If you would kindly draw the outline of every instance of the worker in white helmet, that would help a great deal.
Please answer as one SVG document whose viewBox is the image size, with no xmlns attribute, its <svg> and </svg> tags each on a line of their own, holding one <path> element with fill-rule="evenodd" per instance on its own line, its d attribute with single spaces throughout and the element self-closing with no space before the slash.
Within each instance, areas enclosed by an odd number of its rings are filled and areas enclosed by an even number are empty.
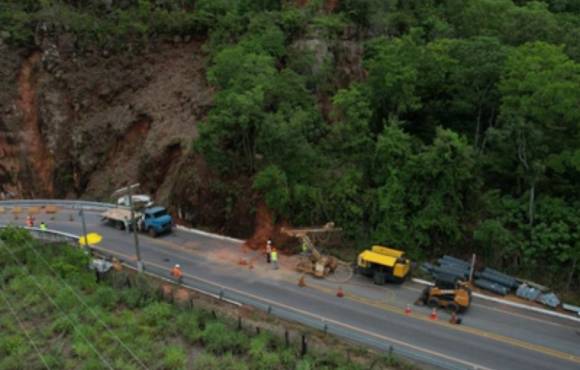
<svg viewBox="0 0 580 370">
<path fill-rule="evenodd" d="M 171 270 L 171 276 L 176 279 L 176 281 L 180 284 L 182 283 L 183 273 L 179 264 L 175 264 L 173 268 Z"/>
<path fill-rule="evenodd" d="M 272 241 L 270 240 L 268 240 L 266 246 L 266 259 L 267 263 L 270 263 L 271 261 L 272 245 Z"/>
</svg>

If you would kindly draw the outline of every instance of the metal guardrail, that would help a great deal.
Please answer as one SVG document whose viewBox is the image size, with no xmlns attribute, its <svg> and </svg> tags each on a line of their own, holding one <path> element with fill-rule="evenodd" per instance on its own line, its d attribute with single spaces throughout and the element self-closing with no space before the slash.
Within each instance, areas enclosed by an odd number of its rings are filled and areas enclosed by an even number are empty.
<svg viewBox="0 0 580 370">
<path fill-rule="evenodd" d="M 33 206 L 33 207 L 50 205 L 78 209 L 95 209 L 100 210 L 112 208 L 128 208 L 111 203 L 99 202 L 76 200 L 41 199 L 20 199 L 18 200 L 0 200 L 0 206 L 7 207 L 13 207 L 18 206 L 20 207 Z"/>
<path fill-rule="evenodd" d="M 475 370 L 475 367 L 462 365 L 417 351 L 413 351 L 385 340 L 379 335 L 373 336 L 333 320 L 328 320 L 320 316 L 302 311 L 288 306 L 279 305 L 274 302 L 241 292 L 237 290 L 193 276 L 187 274 L 184 278 L 185 286 L 207 295 L 224 300 L 247 305 L 266 312 L 270 314 L 289 321 L 293 321 L 320 331 L 337 336 L 353 343 L 366 345 L 380 351 L 425 364 L 438 368 L 452 370 Z M 86 209 L 93 208 L 104 209 L 118 206 L 112 204 L 80 201 L 34 200 L 32 201 L 0 201 L 0 206 L 48 205 L 67 206 Z M 32 236 L 41 240 L 53 242 L 64 242 L 77 244 L 79 236 L 54 230 L 43 230 L 33 227 L 23 227 L 31 232 Z M 145 271 L 149 274 L 165 279 L 169 277 L 168 269 L 143 261 Z M 113 252 L 104 250 L 95 245 L 90 248 L 103 256 L 115 257 L 123 261 L 124 265 L 137 271 L 137 261 L 128 261 Z"/>
</svg>

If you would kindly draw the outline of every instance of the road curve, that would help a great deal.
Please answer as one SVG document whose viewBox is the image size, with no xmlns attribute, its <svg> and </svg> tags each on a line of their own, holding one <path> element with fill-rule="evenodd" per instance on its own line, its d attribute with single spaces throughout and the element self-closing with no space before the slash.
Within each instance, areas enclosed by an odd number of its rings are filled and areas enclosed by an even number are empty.
<svg viewBox="0 0 580 370">
<path fill-rule="evenodd" d="M 180 263 L 185 273 L 185 281 L 205 281 L 227 287 L 233 292 L 250 296 L 277 307 L 286 308 L 323 320 L 365 343 L 388 343 L 407 352 L 413 352 L 455 368 L 504 369 L 580 369 L 580 328 L 577 324 L 514 308 L 496 305 L 476 299 L 471 309 L 464 317 L 464 325 L 449 325 L 445 313 L 437 320 L 429 320 L 427 309 L 413 307 L 413 313 L 407 317 L 403 312 L 405 305 L 415 300 L 421 287 L 412 283 L 396 286 L 378 287 L 358 275 L 342 287 L 347 295 L 343 298 L 336 297 L 337 285 L 326 281 L 308 279 L 306 288 L 297 287 L 298 275 L 290 269 L 291 263 L 287 257 L 281 256 L 282 270 L 272 271 L 258 254 L 241 250 L 239 243 L 217 237 L 176 230 L 173 234 L 154 239 L 140 235 L 142 257 L 148 267 L 163 273 L 176 263 Z M 87 230 L 100 233 L 104 237 L 100 247 L 127 260 L 134 260 L 133 238 L 130 234 L 101 225 L 97 212 L 86 212 Z M 61 210 L 52 220 L 50 215 L 37 214 L 37 222 L 44 220 L 51 229 L 77 234 L 81 234 L 81 225 L 75 210 Z M 23 227 L 23 219 L 15 220 L 11 213 L 0 213 L 0 224 L 16 224 Z M 250 269 L 238 264 L 240 258 L 252 262 L 254 268 Z"/>
</svg>

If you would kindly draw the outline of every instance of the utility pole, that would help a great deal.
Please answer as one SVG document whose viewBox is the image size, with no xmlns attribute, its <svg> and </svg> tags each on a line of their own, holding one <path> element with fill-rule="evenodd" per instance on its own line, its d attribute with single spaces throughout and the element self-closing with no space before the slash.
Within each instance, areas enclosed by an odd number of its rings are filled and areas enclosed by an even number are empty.
<svg viewBox="0 0 580 370">
<path fill-rule="evenodd" d="M 473 278 L 475 267 L 476 259 L 476 255 L 475 252 L 472 256 L 472 261 L 471 261 L 469 277 L 469 282 L 473 282 Z"/>
<path fill-rule="evenodd" d="M 82 207 L 79 212 L 80 218 L 81 216 L 83 236 L 85 239 L 85 244 L 88 248 L 88 241 L 86 224 L 84 210 Z"/>
<path fill-rule="evenodd" d="M 132 187 L 138 187 L 141 185 L 138 183 L 116 190 L 113 194 L 126 191 L 129 198 L 130 213 L 131 219 L 131 227 L 133 232 L 134 238 L 134 244 L 136 252 L 137 264 L 137 268 L 138 272 L 143 272 L 144 266 L 141 257 L 139 241 L 136 223 L 134 213 L 134 208 L 132 195 Z"/>
</svg>

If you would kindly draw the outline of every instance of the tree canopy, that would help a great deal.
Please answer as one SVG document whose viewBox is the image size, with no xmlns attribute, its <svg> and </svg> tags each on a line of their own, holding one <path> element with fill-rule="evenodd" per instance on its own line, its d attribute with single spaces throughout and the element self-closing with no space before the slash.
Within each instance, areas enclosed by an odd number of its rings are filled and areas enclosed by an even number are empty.
<svg viewBox="0 0 580 370">
<path fill-rule="evenodd" d="M 0 11 L 0 30 L 6 43 L 31 46 L 34 26 L 42 22 L 76 31 L 82 44 L 123 45 L 161 36 L 191 34 L 204 38 L 208 56 L 207 79 L 216 89 L 214 101 L 194 143 L 197 155 L 203 158 L 221 186 L 232 188 L 239 199 L 260 195 L 278 218 L 295 225 L 322 224 L 332 220 L 342 227 L 354 248 L 363 248 L 370 243 L 382 243 L 407 250 L 413 257 L 478 252 L 494 266 L 530 275 L 546 272 L 545 279 L 579 285 L 577 227 L 578 183 L 580 166 L 580 3 L 576 0 L 345 0 L 341 1 L 217 0 L 176 1 L 132 0 L 108 7 L 98 2 L 54 0 L 5 1 Z"/>
</svg>

